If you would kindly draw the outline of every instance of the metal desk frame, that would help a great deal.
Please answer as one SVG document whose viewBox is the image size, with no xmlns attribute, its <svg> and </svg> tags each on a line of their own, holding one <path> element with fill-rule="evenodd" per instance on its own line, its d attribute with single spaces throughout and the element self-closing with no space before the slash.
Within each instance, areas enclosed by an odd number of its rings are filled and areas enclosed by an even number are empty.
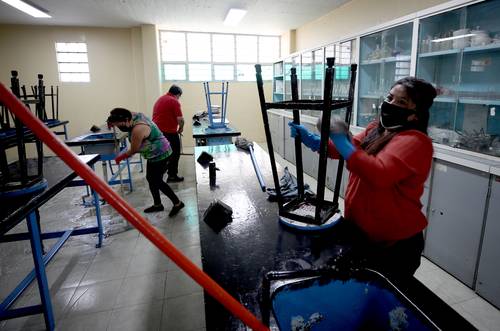
<svg viewBox="0 0 500 331">
<path fill-rule="evenodd" d="M 232 138 L 240 136 L 242 133 L 235 128 L 227 125 L 223 128 L 210 128 L 206 120 L 201 120 L 201 126 L 193 126 L 193 135 L 192 135 L 195 140 L 195 146 L 213 146 L 218 145 L 233 144 Z"/>
<path fill-rule="evenodd" d="M 127 148 L 126 140 L 123 137 L 118 140 L 114 139 L 86 140 L 82 139 L 87 136 L 101 133 L 91 133 L 91 132 L 65 141 L 68 146 L 79 146 L 81 150 L 81 155 L 92 154 L 99 154 L 102 162 L 102 169 L 104 178 L 110 186 L 124 183 L 129 184 L 129 189 L 132 193 L 133 189 L 132 178 L 130 164 L 140 164 L 142 173 L 143 171 L 142 157 L 137 161 L 132 161 L 127 158 L 121 165 L 113 164 L 114 159 L 117 153 L 101 153 L 98 148 L 97 150 L 92 148 L 90 153 L 86 152 L 86 148 L 96 147 L 99 148 L 99 145 L 115 144 L 119 141 L 119 147 L 120 152 Z M 128 175 L 126 178 L 121 178 L 121 173 L 126 167 Z M 111 173 L 111 178 L 108 178 L 108 165 Z M 91 193 L 87 186 L 87 196 Z M 114 170 L 113 166 L 118 166 L 118 170 Z M 111 132 L 103 132 L 106 134 L 113 133 Z"/>
<path fill-rule="evenodd" d="M 95 247 L 100 248 L 103 240 L 103 231 L 98 194 L 92 189 L 93 200 L 96 210 L 97 225 L 93 227 L 81 229 L 72 229 L 54 232 L 42 233 L 39 224 L 39 220 L 38 207 L 42 205 L 59 192 L 66 187 L 84 186 L 87 184 L 81 179 L 74 180 L 77 173 L 73 172 L 55 185 L 46 191 L 42 192 L 36 202 L 33 206 L 29 206 L 19 215 L 20 223 L 25 216 L 29 232 L 12 234 L 5 234 L 9 229 L 0 237 L 0 242 L 10 242 L 24 240 L 30 240 L 31 247 L 34 263 L 34 268 L 18 285 L 7 297 L 4 301 L 0 303 L 0 320 L 10 319 L 25 316 L 37 314 L 43 314 L 47 330 L 54 330 L 55 326 L 53 311 L 45 268 L 45 267 L 69 238 L 69 237 L 94 233 L 98 233 L 98 241 Z M 38 283 L 38 287 L 41 300 L 41 304 L 19 308 L 11 308 L 14 303 L 22 294 L 35 278 Z M 42 246 L 44 239 L 52 239 L 59 238 L 59 240 L 52 246 L 48 252 L 44 254 Z M 87 163 L 93 168 L 95 163 L 99 158 L 98 154 L 88 157 Z"/>
</svg>

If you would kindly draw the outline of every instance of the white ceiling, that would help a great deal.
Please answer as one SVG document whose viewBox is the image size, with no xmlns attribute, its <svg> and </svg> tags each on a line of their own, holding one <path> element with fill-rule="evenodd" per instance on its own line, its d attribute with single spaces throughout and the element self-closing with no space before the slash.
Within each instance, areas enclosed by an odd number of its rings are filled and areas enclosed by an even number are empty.
<svg viewBox="0 0 500 331">
<path fill-rule="evenodd" d="M 31 0 L 32 3 L 49 11 L 52 19 L 36 19 L 15 9 L 0 1 L 0 24 L 58 25 L 65 26 L 129 27 L 144 24 L 154 24 L 166 29 L 194 31 L 246 33 L 277 35 L 300 26 L 326 14 L 349 0 Z M 226 27 L 222 23 L 229 8 L 239 8 L 248 10 L 246 15 L 237 27 Z"/>
</svg>

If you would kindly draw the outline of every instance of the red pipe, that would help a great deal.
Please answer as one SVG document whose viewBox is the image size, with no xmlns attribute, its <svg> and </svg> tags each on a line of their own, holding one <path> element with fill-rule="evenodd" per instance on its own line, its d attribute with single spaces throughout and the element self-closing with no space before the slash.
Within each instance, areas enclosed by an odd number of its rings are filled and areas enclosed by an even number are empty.
<svg viewBox="0 0 500 331">
<path fill-rule="evenodd" d="M 120 196 L 110 188 L 108 184 L 94 173 L 90 167 L 78 159 L 77 155 L 66 145 L 37 118 L 0 82 L 0 101 L 10 110 L 71 168 L 124 217 L 129 222 L 210 294 L 215 299 L 253 330 L 269 330 L 269 328 L 262 324 L 257 318 L 213 280 L 186 257 L 160 232 L 155 228 Z"/>
</svg>

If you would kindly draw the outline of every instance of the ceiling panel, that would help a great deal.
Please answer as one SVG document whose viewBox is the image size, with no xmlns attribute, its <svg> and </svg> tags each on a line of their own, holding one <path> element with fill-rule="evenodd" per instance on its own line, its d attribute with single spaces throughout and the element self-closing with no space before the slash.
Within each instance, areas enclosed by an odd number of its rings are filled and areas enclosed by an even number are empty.
<svg viewBox="0 0 500 331">
<path fill-rule="evenodd" d="M 277 35 L 298 27 L 322 16 L 350 0 L 204 0 L 31 0 L 32 3 L 49 11 L 52 19 L 36 19 L 15 9 L 0 1 L 0 24 L 18 24 L 109 27 L 129 27 L 144 24 L 154 24 L 167 29 L 218 32 L 253 33 Z M 227 27 L 223 25 L 223 20 L 229 8 L 239 8 L 248 10 L 246 15 L 237 27 Z"/>
</svg>

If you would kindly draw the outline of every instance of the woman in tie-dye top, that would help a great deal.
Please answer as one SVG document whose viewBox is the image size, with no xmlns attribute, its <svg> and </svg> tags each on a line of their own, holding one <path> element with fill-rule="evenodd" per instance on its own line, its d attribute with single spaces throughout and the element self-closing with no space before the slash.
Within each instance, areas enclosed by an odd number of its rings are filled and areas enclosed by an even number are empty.
<svg viewBox="0 0 500 331">
<path fill-rule="evenodd" d="M 154 123 L 142 113 L 135 113 L 123 108 L 116 108 L 111 111 L 107 121 L 109 127 L 115 126 L 124 132 L 129 132 L 130 148 L 126 151 L 121 153 L 114 159 L 118 163 L 136 153 L 140 153 L 147 161 L 146 176 L 154 202 L 152 206 L 145 209 L 144 212 L 149 213 L 164 210 L 160 197 L 160 191 L 164 193 L 173 202 L 173 207 L 168 216 L 173 216 L 179 212 L 185 205 L 179 199 L 167 183 L 162 179 L 167 169 L 168 161 L 169 157 L 172 153 L 172 149 L 168 141 Z"/>
</svg>

